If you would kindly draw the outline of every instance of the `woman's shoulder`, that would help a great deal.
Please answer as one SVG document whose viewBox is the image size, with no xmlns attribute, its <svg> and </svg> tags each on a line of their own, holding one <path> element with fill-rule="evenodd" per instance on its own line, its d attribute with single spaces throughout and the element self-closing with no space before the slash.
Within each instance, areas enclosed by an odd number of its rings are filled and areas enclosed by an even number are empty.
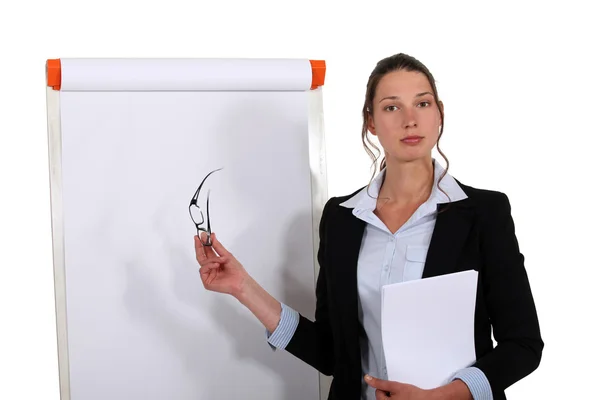
<svg viewBox="0 0 600 400">
<path fill-rule="evenodd" d="M 506 193 L 502 191 L 495 189 L 471 186 L 464 183 L 455 178 L 454 179 L 461 188 L 465 193 L 469 199 L 476 204 L 486 205 L 487 204 L 495 204 L 502 203 L 508 201 L 508 197 Z"/>
<path fill-rule="evenodd" d="M 503 215 L 510 214 L 511 210 L 511 205 L 508 195 L 503 191 L 496 189 L 477 187 L 465 184 L 455 178 L 454 179 L 467 196 L 467 203 L 471 205 L 479 214 L 490 215 Z"/>
</svg>

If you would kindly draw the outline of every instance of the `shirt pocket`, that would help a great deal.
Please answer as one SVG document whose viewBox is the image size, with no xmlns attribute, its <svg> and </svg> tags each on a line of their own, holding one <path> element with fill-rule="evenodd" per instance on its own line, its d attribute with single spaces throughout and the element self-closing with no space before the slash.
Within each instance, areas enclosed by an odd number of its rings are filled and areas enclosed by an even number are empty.
<svg viewBox="0 0 600 400">
<path fill-rule="evenodd" d="M 428 246 L 416 245 L 407 245 L 406 252 L 406 257 L 403 276 L 403 281 L 407 281 L 421 279 L 423 272 L 428 250 Z"/>
</svg>

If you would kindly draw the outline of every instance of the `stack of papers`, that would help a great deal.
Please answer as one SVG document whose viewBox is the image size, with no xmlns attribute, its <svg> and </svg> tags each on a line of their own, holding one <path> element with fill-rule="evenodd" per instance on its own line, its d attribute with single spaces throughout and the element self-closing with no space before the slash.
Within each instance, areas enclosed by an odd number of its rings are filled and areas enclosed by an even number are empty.
<svg viewBox="0 0 600 400">
<path fill-rule="evenodd" d="M 478 272 L 474 270 L 461 272 L 387 285 L 382 287 L 382 333 L 383 347 L 387 370 L 388 380 L 412 384 L 423 389 L 431 389 L 447 384 L 457 371 L 471 365 L 476 361 L 474 341 L 474 318 Z"/>
</svg>

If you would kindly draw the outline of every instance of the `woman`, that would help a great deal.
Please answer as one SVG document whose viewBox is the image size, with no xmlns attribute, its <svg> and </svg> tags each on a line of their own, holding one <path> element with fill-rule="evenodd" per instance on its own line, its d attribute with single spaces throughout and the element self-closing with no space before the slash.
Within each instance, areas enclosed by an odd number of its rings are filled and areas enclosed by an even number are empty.
<svg viewBox="0 0 600 400">
<path fill-rule="evenodd" d="M 543 347 L 536 310 L 514 229 L 509 200 L 504 193 L 474 188 L 461 183 L 448 174 L 431 155 L 432 147 L 439 144 L 444 122 L 443 104 L 439 99 L 434 79 L 428 69 L 417 60 L 403 53 L 380 60 L 369 78 L 363 111 L 363 143 L 375 163 L 377 158 L 366 145 L 367 131 L 378 138 L 385 154 L 379 174 L 366 186 L 349 195 L 329 199 L 324 208 L 319 228 L 320 240 L 318 259 L 320 267 L 316 289 L 317 303 L 314 323 L 270 296 L 245 270 L 238 260 L 211 234 L 213 248 L 205 245 L 209 238 L 195 236 L 195 248 L 202 281 L 206 289 L 233 295 L 266 326 L 268 341 L 274 348 L 284 349 L 327 375 L 334 375 L 328 399 L 379 399 L 383 398 L 412 399 L 505 399 L 504 390 L 536 369 L 540 362 Z M 473 269 L 479 271 L 474 326 L 476 363 L 457 372 L 449 384 L 430 390 L 387 380 L 381 342 L 380 293 L 382 285 Z M 492 327 L 498 344 L 493 348 Z"/>
</svg>

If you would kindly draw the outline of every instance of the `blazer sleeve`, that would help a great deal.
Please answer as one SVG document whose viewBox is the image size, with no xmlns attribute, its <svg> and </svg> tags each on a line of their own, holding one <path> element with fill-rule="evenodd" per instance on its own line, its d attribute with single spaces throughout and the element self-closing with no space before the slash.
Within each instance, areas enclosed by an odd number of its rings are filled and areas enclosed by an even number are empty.
<svg viewBox="0 0 600 400">
<path fill-rule="evenodd" d="M 492 351 L 478 359 L 474 365 L 485 373 L 494 393 L 503 392 L 506 388 L 533 372 L 540 364 L 544 343 L 541 337 L 538 318 L 527 274 L 524 265 L 524 257 L 520 251 L 516 236 L 514 223 L 511 213 L 511 207 L 508 197 L 501 192 L 484 218 L 484 225 L 481 235 L 481 249 L 484 262 L 482 279 L 484 296 L 497 345 Z"/>
<path fill-rule="evenodd" d="M 331 198 L 324 207 L 319 226 L 319 245 L 317 257 L 320 266 L 316 286 L 316 300 L 315 321 L 311 321 L 301 314 L 297 328 L 285 350 L 317 369 L 321 373 L 329 376 L 333 374 L 334 359 L 333 342 L 328 303 L 328 286 L 326 274 L 327 262 L 327 220 L 331 206 Z"/>
</svg>

